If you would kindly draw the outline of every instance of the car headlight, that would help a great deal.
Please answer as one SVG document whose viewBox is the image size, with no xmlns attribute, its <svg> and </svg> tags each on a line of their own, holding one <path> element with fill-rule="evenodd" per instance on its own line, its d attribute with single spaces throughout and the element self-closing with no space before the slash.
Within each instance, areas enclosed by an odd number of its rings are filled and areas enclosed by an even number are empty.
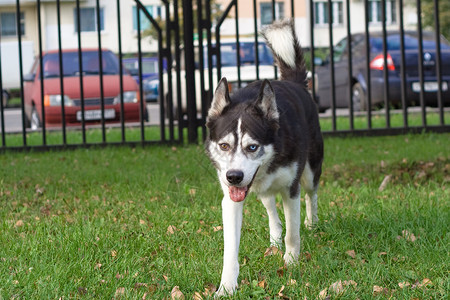
<svg viewBox="0 0 450 300">
<path fill-rule="evenodd" d="M 139 96 L 138 92 L 134 91 L 128 91 L 123 93 L 123 103 L 135 103 L 139 102 Z M 118 104 L 122 102 L 121 101 L 122 95 L 119 94 L 118 96 L 114 98 L 114 104 Z"/>
<path fill-rule="evenodd" d="M 61 106 L 62 104 L 62 99 L 61 95 L 45 95 L 44 98 L 44 105 L 47 106 Z M 64 96 L 64 106 L 74 106 L 74 102 L 69 96 L 65 95 Z"/>
</svg>

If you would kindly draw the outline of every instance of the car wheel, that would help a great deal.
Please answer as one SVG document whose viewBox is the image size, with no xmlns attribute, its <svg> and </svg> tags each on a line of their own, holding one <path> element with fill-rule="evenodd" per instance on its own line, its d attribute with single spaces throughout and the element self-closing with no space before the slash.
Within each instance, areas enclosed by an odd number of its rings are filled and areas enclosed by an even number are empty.
<svg viewBox="0 0 450 300">
<path fill-rule="evenodd" d="M 41 128 L 41 123 L 38 112 L 37 111 L 35 107 L 33 107 L 32 110 L 31 115 L 30 126 L 32 130 L 39 130 L 37 129 Z"/>
<path fill-rule="evenodd" d="M 365 111 L 367 108 L 366 97 L 364 91 L 361 86 L 360 83 L 356 83 L 353 85 L 352 92 L 352 99 L 353 107 L 354 111 Z"/>
</svg>

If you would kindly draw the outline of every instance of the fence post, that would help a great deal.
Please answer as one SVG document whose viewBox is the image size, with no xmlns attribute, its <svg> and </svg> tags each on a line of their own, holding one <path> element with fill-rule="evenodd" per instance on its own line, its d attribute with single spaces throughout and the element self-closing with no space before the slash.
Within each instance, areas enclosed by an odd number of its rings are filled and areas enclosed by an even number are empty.
<svg viewBox="0 0 450 300">
<path fill-rule="evenodd" d="M 186 79 L 186 96 L 188 127 L 188 143 L 194 143 L 198 142 L 197 123 L 197 116 L 195 82 L 195 69 L 194 46 L 194 35 L 193 28 L 194 30 L 193 17 L 193 6 L 192 0 L 182 0 L 183 9 L 184 31 L 185 60 Z"/>
</svg>

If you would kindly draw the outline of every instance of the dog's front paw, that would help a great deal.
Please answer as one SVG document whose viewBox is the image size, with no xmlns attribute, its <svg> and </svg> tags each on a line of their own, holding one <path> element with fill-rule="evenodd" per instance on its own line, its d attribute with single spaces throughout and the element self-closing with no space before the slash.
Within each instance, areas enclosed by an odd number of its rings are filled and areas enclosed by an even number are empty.
<svg viewBox="0 0 450 300">
<path fill-rule="evenodd" d="M 295 264 L 298 260 L 298 253 L 286 252 L 283 258 L 284 258 L 285 264 L 289 266 Z"/>
<path fill-rule="evenodd" d="M 226 296 L 230 296 L 234 293 L 237 288 L 237 283 L 233 284 L 229 284 L 221 283 L 219 288 L 214 295 L 214 298 L 217 298 Z"/>
</svg>

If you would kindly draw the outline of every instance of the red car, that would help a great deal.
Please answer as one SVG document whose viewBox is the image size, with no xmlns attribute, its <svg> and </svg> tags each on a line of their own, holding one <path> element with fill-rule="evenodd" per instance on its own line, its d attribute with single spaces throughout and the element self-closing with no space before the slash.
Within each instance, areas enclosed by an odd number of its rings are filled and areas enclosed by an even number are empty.
<svg viewBox="0 0 450 300">
<path fill-rule="evenodd" d="M 61 78 L 63 83 L 64 101 L 64 113 L 66 126 L 80 125 L 82 121 L 81 93 L 78 49 L 62 50 L 63 77 L 60 76 L 59 54 L 57 50 L 45 53 L 42 58 L 43 70 L 43 93 L 44 101 L 42 101 L 40 68 L 39 57 L 35 61 L 31 73 L 24 77 L 24 97 L 27 125 L 35 130 L 42 126 L 43 114 L 43 108 L 45 108 L 45 122 L 48 127 L 62 126 L 62 111 Z M 98 49 L 82 49 L 82 66 L 84 109 L 84 119 L 87 125 L 101 122 L 102 117 L 101 104 L 101 93 L 99 61 L 99 54 Z M 121 105 L 119 60 L 110 50 L 102 50 L 103 93 L 104 117 L 105 122 L 121 122 Z M 130 75 L 124 71 L 123 78 L 123 104 L 124 108 L 123 115 L 125 122 L 140 122 L 140 98 L 138 85 Z M 147 112 L 144 104 L 143 118 L 147 119 Z"/>
</svg>

